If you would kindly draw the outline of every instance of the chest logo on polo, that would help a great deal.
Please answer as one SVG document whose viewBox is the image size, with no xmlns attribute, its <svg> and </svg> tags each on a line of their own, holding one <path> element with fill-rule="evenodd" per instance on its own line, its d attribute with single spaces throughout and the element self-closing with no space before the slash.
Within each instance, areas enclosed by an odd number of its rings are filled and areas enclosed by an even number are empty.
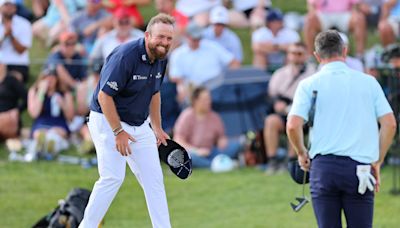
<svg viewBox="0 0 400 228">
<path fill-rule="evenodd" d="M 118 91 L 118 85 L 116 81 L 110 81 L 112 82 L 108 81 L 106 84 L 112 89 L 116 91 Z"/>
<path fill-rule="evenodd" d="M 132 78 L 134 80 L 146 80 L 148 77 L 147 76 L 137 75 L 133 75 Z"/>
<path fill-rule="evenodd" d="M 159 71 L 156 76 L 156 79 L 158 79 L 162 77 L 161 73 Z"/>
</svg>

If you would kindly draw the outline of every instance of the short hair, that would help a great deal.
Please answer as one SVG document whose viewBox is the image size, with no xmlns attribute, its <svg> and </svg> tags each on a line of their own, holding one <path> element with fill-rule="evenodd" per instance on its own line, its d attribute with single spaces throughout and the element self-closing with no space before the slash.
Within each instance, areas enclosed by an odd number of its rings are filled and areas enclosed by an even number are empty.
<svg viewBox="0 0 400 228">
<path fill-rule="evenodd" d="M 146 29 L 147 32 L 150 32 L 154 24 L 161 23 L 165 24 L 169 24 L 173 26 L 175 25 L 175 19 L 171 16 L 167 14 L 163 13 L 160 13 L 153 17 L 152 17 L 147 26 Z"/>
<path fill-rule="evenodd" d="M 304 42 L 300 41 L 297 42 L 293 43 L 289 46 L 291 46 L 292 45 L 296 47 L 300 47 L 304 49 L 306 49 L 306 46 Z"/>
<path fill-rule="evenodd" d="M 191 105 L 193 106 L 195 101 L 199 98 L 201 93 L 204 91 L 208 91 L 208 89 L 207 88 L 203 86 L 198 86 L 200 87 L 196 87 L 193 91 L 191 97 Z"/>
<path fill-rule="evenodd" d="M 315 39 L 314 43 L 315 51 L 320 57 L 320 58 L 325 59 L 333 57 L 341 56 L 343 51 L 344 45 L 344 43 L 339 33 L 335 30 L 328 30 L 320 33 L 319 33 Z"/>
</svg>

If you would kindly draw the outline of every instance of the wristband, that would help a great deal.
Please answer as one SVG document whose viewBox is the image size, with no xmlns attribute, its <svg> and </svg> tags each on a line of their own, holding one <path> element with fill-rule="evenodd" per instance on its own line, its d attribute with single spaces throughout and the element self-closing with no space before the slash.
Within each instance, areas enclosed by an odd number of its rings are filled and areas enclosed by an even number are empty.
<svg viewBox="0 0 400 228">
<path fill-rule="evenodd" d="M 115 136 L 116 136 L 122 132 L 123 131 L 125 130 L 121 127 L 119 129 L 118 127 L 116 131 L 113 131 L 114 135 Z"/>
<path fill-rule="evenodd" d="M 114 133 L 122 128 L 122 126 L 118 126 L 120 127 L 117 127 L 112 130 Z"/>
</svg>

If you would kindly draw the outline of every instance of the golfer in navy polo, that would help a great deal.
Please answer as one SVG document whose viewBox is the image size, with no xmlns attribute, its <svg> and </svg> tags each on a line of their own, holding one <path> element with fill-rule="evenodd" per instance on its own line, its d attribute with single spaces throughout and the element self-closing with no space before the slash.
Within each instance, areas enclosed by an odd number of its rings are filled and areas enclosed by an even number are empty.
<svg viewBox="0 0 400 228">
<path fill-rule="evenodd" d="M 310 188 L 313 206 L 319 228 L 331 228 L 342 227 L 341 220 L 341 213 L 343 209 L 348 227 L 372 228 L 373 220 L 374 190 L 378 193 L 380 182 L 380 168 L 395 133 L 396 123 L 392 110 L 377 80 L 372 76 L 350 69 L 345 63 L 347 49 L 337 31 L 329 30 L 319 34 L 316 38 L 314 55 L 323 66 L 319 72 L 300 82 L 295 94 L 293 104 L 288 116 L 287 129 L 288 136 L 298 155 L 299 163 L 303 170 L 310 170 Z M 317 92 L 315 111 L 314 124 L 309 136 L 311 140 L 311 147 L 308 152 L 303 142 L 303 123 L 308 120 L 308 113 L 310 109 L 313 91 Z"/>
<path fill-rule="evenodd" d="M 95 184 L 85 211 L 84 218 L 80 225 L 81 228 L 97 228 L 124 180 L 126 164 L 127 163 L 143 189 L 153 227 L 162 228 L 171 227 L 161 167 L 158 154 L 157 143 L 166 144 L 167 135 L 161 127 L 160 106 L 160 89 L 167 63 L 166 57 L 172 42 L 174 30 L 174 19 L 166 14 L 159 14 L 151 19 L 147 27 L 145 37 L 117 47 L 107 58 L 101 73 L 100 81 L 93 96 L 88 125 L 97 153 L 99 173 L 100 177 Z M 126 199 L 134 204 L 136 199 Z"/>
</svg>

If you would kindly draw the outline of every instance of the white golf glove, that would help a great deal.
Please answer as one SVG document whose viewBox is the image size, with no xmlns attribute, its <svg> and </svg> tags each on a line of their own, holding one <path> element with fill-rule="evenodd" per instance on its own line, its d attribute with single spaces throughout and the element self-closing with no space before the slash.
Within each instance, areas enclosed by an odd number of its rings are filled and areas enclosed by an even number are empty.
<svg viewBox="0 0 400 228">
<path fill-rule="evenodd" d="M 363 194 L 365 193 L 367 188 L 371 191 L 375 190 L 374 189 L 374 185 L 376 184 L 376 181 L 374 177 L 371 173 L 371 165 L 357 165 L 357 169 L 356 173 L 359 180 L 358 192 L 361 194 Z"/>
</svg>

